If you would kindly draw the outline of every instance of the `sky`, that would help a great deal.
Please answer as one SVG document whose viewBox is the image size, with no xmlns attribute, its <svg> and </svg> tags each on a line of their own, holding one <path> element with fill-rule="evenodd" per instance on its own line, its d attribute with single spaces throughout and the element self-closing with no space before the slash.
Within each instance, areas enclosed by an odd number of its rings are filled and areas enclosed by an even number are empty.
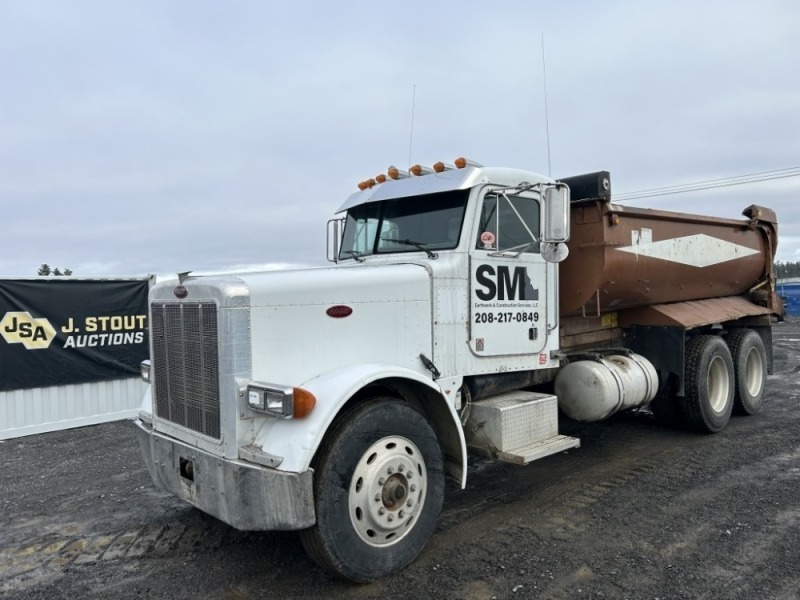
<svg viewBox="0 0 800 600">
<path fill-rule="evenodd" d="M 559 177 L 601 170 L 611 171 L 613 193 L 622 193 L 800 166 L 800 3 L 793 1 L 608 1 L 382 2 L 147 0 L 0 0 L 0 278 L 33 277 L 41 264 L 71 269 L 76 277 L 110 277 L 325 265 L 326 222 L 360 182 L 393 165 L 424 164 L 466 156 L 486 165 L 522 168 Z M 779 218 L 779 261 L 800 261 L 800 176 L 740 186 L 630 201 L 631 205 L 735 218 L 751 203 L 774 208 Z"/>
</svg>

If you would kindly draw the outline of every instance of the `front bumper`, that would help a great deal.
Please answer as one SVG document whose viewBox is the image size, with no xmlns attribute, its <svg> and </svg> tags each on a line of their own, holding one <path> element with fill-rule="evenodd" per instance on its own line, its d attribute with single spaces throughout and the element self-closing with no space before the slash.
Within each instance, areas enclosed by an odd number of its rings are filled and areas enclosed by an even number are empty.
<svg viewBox="0 0 800 600">
<path fill-rule="evenodd" d="M 201 510 L 240 530 L 296 530 L 312 526 L 316 522 L 313 499 L 313 472 L 294 473 L 284 472 L 239 460 L 224 459 L 154 431 L 148 424 L 135 420 L 137 436 L 145 462 L 156 487 L 175 494 Z"/>
</svg>

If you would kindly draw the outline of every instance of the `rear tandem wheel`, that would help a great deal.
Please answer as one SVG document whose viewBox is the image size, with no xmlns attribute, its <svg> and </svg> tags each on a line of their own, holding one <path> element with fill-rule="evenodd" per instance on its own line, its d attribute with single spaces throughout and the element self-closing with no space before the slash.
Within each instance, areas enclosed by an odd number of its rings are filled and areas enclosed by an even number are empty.
<svg viewBox="0 0 800 600">
<path fill-rule="evenodd" d="M 721 431 L 727 424 L 731 415 L 734 401 L 734 366 L 730 350 L 722 338 L 715 335 L 700 335 L 689 340 L 686 345 L 685 362 L 685 395 L 683 399 L 683 414 L 689 427 L 699 432 L 714 433 Z"/>
<path fill-rule="evenodd" d="M 734 329 L 727 337 L 727 342 L 732 355 L 735 372 L 735 391 L 733 413 L 741 415 L 753 415 L 761 409 L 767 376 L 767 361 L 765 348 L 762 338 L 754 329 Z"/>
</svg>

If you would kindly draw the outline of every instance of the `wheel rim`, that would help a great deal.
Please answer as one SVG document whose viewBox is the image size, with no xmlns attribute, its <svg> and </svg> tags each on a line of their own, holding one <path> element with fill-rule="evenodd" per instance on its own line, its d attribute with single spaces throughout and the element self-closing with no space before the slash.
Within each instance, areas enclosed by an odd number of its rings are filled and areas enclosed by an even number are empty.
<svg viewBox="0 0 800 600">
<path fill-rule="evenodd" d="M 366 451 L 357 464 L 349 487 L 348 506 L 353 527 L 363 541 L 372 546 L 386 546 L 397 542 L 412 530 L 424 502 L 427 485 L 427 472 L 422 454 L 416 445 L 405 437 L 391 436 L 379 440 Z"/>
<path fill-rule="evenodd" d="M 722 413 L 728 401 L 730 386 L 730 379 L 727 366 L 723 358 L 719 356 L 714 356 L 709 366 L 708 375 L 708 393 L 710 406 L 716 413 Z"/>
<path fill-rule="evenodd" d="M 746 385 L 748 392 L 751 397 L 757 397 L 760 393 L 763 387 L 764 371 L 764 366 L 761 355 L 755 348 L 751 348 L 746 358 L 745 369 Z"/>
</svg>

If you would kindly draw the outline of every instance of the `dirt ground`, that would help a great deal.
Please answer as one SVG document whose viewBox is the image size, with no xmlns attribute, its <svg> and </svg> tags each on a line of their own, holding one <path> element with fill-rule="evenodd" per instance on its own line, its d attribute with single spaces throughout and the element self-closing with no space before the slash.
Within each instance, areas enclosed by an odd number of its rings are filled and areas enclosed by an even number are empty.
<svg viewBox="0 0 800 600">
<path fill-rule="evenodd" d="M 797 403 L 800 378 L 800 322 L 777 323 L 774 329 L 775 370 L 762 413 L 751 417 L 737 417 L 718 435 L 701 435 L 661 428 L 645 410 L 593 424 L 562 423 L 562 432 L 582 438 L 582 447 L 523 467 L 475 459 L 466 491 L 450 485 L 437 531 L 418 560 L 401 573 L 368 585 L 345 584 L 320 570 L 305 555 L 295 533 L 239 533 L 153 487 L 140 459 L 131 422 L 122 422 L 0 442 L 0 598 L 27 599 L 92 598 L 245 599 L 301 597 L 368 598 L 548 598 L 651 598 L 800 599 L 800 416 Z"/>
</svg>

